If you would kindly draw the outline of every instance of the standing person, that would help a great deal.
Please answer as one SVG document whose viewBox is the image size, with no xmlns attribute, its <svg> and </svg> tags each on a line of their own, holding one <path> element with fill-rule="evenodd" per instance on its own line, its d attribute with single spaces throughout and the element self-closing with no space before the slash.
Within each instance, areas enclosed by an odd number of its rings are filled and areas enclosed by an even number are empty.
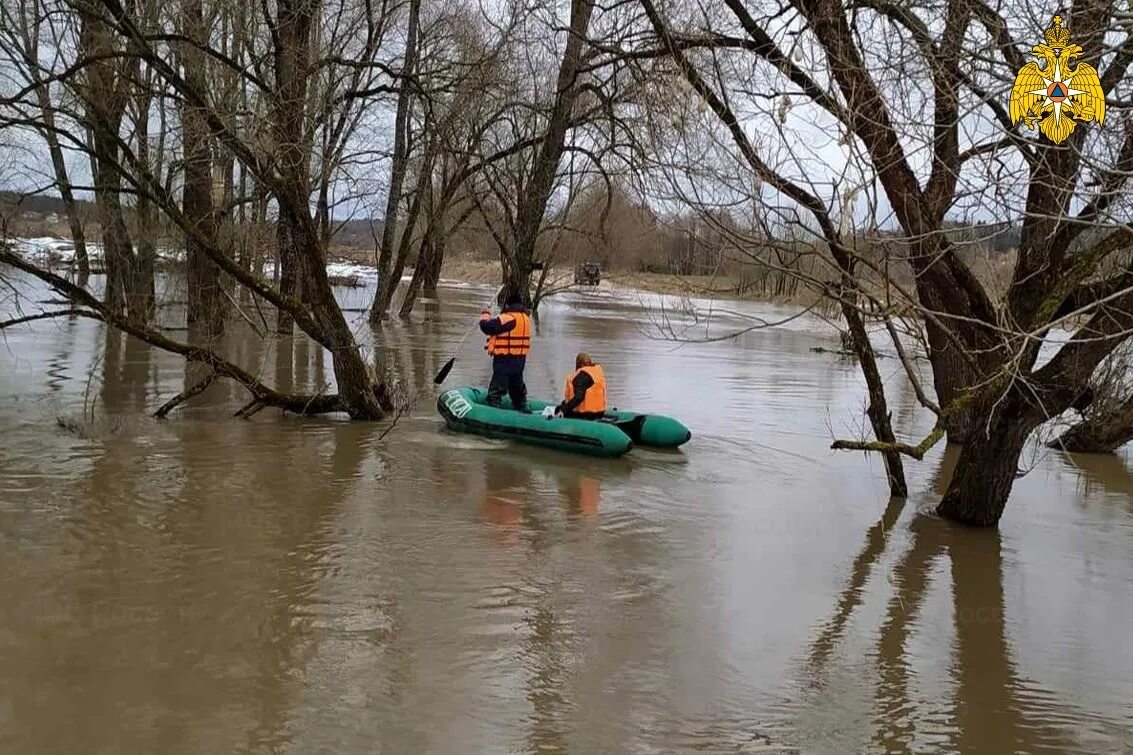
<svg viewBox="0 0 1133 755">
<path fill-rule="evenodd" d="M 556 413 L 568 418 L 587 419 L 600 419 L 606 411 L 606 382 L 603 368 L 594 362 L 588 354 L 584 352 L 576 356 L 576 369 L 567 379 L 564 391 L 564 399 L 556 409 Z"/>
<path fill-rule="evenodd" d="M 493 360 L 493 371 L 488 390 L 487 403 L 498 408 L 505 391 L 509 396 L 514 409 L 529 414 L 526 404 L 527 392 L 523 377 L 527 354 L 530 350 L 532 330 L 531 320 L 523 304 L 522 296 L 516 291 L 507 296 L 503 310 L 499 316 L 493 318 L 488 308 L 481 311 L 479 326 L 482 332 L 489 336 L 486 347 Z"/>
</svg>

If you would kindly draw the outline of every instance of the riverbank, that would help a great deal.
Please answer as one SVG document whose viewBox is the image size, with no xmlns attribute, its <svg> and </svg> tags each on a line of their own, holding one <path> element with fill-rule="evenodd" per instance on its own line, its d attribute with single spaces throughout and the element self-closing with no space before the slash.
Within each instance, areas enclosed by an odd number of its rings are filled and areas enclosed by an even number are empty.
<svg viewBox="0 0 1133 755">
<path fill-rule="evenodd" d="M 804 290 L 793 296 L 774 296 L 752 288 L 745 288 L 739 280 L 723 275 L 681 275 L 624 271 L 615 269 L 602 271 L 602 286 L 611 286 L 667 296 L 720 300 L 735 300 L 806 306 L 812 305 L 818 297 L 813 291 Z M 467 283 L 499 283 L 502 273 L 499 260 L 487 260 L 467 255 L 451 255 L 446 257 L 442 271 L 442 279 Z M 358 265 L 373 265 L 373 253 L 344 248 L 332 250 L 332 260 Z M 555 288 L 570 286 L 573 281 L 571 270 L 566 266 L 552 274 L 552 279 L 559 279 Z"/>
<path fill-rule="evenodd" d="M 754 288 L 745 288 L 741 281 L 724 275 L 680 275 L 609 270 L 603 272 L 602 286 L 634 290 L 666 296 L 719 300 L 735 300 L 806 306 L 813 304 L 818 297 L 813 291 L 805 289 L 794 295 L 774 296 Z M 328 253 L 328 274 L 334 286 L 357 287 L 376 277 L 374 251 L 335 245 Z M 501 280 L 502 270 L 498 260 L 478 258 L 470 255 L 451 254 L 445 259 L 441 279 L 465 283 L 493 284 Z M 73 264 L 74 248 L 70 239 L 55 237 L 13 238 L 15 248 L 37 262 L 51 266 Z M 161 247 L 157 251 L 159 267 L 184 262 L 184 253 L 179 250 Z M 552 275 L 553 289 L 569 288 L 573 283 L 571 271 L 568 265 Z M 87 243 L 93 272 L 102 273 L 102 249 L 98 243 Z M 271 277 L 272 265 L 270 261 L 265 264 L 264 274 Z M 412 273 L 411 267 L 405 271 L 406 276 Z"/>
</svg>

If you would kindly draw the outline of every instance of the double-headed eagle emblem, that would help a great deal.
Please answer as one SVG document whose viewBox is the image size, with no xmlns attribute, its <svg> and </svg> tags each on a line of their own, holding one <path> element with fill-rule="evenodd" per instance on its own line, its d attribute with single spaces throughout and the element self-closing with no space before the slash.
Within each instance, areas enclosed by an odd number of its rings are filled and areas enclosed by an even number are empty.
<svg viewBox="0 0 1133 755">
<path fill-rule="evenodd" d="M 1013 125 L 1021 119 L 1027 127 L 1033 130 L 1037 121 L 1041 132 L 1056 144 L 1060 144 L 1074 132 L 1077 121 L 1086 122 L 1093 120 L 1102 125 L 1105 113 L 1105 99 L 1096 68 L 1084 62 L 1072 62 L 1083 54 L 1083 48 L 1070 42 L 1070 33 L 1062 24 L 1062 16 L 1054 16 L 1044 35 L 1046 43 L 1033 46 L 1032 51 L 1039 62 L 1031 61 L 1020 69 L 1011 92 L 1009 114 Z"/>
</svg>

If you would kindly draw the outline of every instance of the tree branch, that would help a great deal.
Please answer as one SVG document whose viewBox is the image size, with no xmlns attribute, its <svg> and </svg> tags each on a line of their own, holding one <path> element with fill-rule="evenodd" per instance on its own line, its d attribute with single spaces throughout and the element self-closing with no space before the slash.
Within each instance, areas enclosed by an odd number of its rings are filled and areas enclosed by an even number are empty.
<svg viewBox="0 0 1133 755">
<path fill-rule="evenodd" d="M 98 313 L 78 308 L 71 309 L 51 311 L 0 321 L 0 330 L 26 323 L 35 321 L 60 317 L 80 316 L 98 320 L 102 319 Z"/>
<path fill-rule="evenodd" d="M 0 249 L 0 261 L 38 278 L 79 306 L 87 307 L 90 311 L 80 310 L 158 348 L 183 356 L 186 360 L 207 365 L 217 374 L 238 381 L 262 404 L 274 406 L 299 414 L 318 414 L 348 410 L 338 395 L 313 396 L 300 394 L 285 394 L 270 388 L 244 369 L 228 361 L 206 348 L 176 341 L 136 320 L 114 312 L 88 291 L 58 275 L 27 262 L 11 251 Z"/>
<path fill-rule="evenodd" d="M 929 434 L 919 443 L 915 446 L 900 442 L 888 443 L 877 441 L 871 441 L 835 440 L 830 447 L 835 450 L 853 450 L 884 453 L 899 453 L 921 461 L 925 454 L 944 437 L 945 431 L 942 425 L 937 424 Z"/>
<path fill-rule="evenodd" d="M 185 401 L 203 392 L 214 383 L 218 376 L 217 372 L 211 372 L 205 378 L 179 393 L 173 397 L 154 412 L 154 417 L 160 419 L 164 419 L 168 414 L 172 410 Z"/>
<path fill-rule="evenodd" d="M 884 322 L 893 342 L 896 351 L 908 378 L 920 403 L 939 416 L 941 412 L 940 407 L 934 402 L 930 400 L 924 392 L 921 382 L 910 359 L 908 358 L 895 327 L 889 317 L 885 317 Z"/>
</svg>

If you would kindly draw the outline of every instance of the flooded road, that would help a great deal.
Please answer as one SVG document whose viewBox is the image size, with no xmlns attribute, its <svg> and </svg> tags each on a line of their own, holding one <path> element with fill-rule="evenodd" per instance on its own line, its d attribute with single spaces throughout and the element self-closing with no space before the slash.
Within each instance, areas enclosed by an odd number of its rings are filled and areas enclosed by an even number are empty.
<svg viewBox="0 0 1133 755">
<path fill-rule="evenodd" d="M 837 346 L 837 337 L 815 316 L 728 340 L 678 344 L 656 338 L 657 300 L 599 292 L 567 295 L 545 304 L 526 374 L 531 396 L 556 397 L 579 349 L 603 362 L 616 407 L 670 413 L 691 427 L 694 439 L 677 454 L 636 450 L 620 460 L 598 460 L 449 433 L 436 414 L 432 376 L 465 334 L 490 290 L 448 286 L 407 324 L 391 323 L 372 335 L 362 312 L 348 313 L 360 338 L 385 353 L 417 404 L 393 430 L 331 418 L 302 420 L 267 409 L 246 422 L 230 417 L 247 399 L 236 385 L 217 385 L 160 423 L 148 415 L 198 376 L 193 367 L 87 320 L 40 322 L 5 333 L 0 355 L 0 752 L 590 753 L 719 752 L 786 753 L 1133 753 L 1133 462 L 1035 451 L 997 532 L 958 529 L 916 513 L 942 492 L 953 456 L 942 449 L 907 469 L 914 496 L 890 503 L 879 459 L 828 451 L 831 439 L 859 434 L 864 395 L 856 365 L 809 349 Z M 328 360 L 302 337 L 265 344 L 234 326 L 223 351 L 277 387 L 316 390 L 333 380 Z M 912 434 L 928 426 L 894 360 L 884 360 L 895 420 Z M 486 382 L 489 370 L 478 335 L 470 336 L 445 387 Z M 673 310 L 672 321 L 688 338 L 709 339 L 741 323 L 725 311 L 708 328 Z M 738 303 L 730 307 L 774 321 L 791 311 Z M 364 307 L 369 291 L 345 291 L 347 307 Z"/>
</svg>

